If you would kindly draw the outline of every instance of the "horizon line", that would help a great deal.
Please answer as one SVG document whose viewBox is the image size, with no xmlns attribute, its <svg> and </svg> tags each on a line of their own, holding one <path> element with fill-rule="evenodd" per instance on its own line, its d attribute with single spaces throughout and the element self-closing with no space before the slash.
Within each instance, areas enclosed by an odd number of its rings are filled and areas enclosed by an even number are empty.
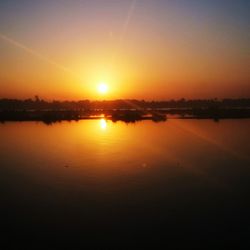
<svg viewBox="0 0 250 250">
<path fill-rule="evenodd" d="M 172 101 L 190 101 L 203 100 L 207 100 L 220 101 L 230 99 L 228 100 L 233 100 L 250 99 L 250 95 L 249 97 L 226 97 L 220 98 L 216 97 L 206 98 L 188 98 L 184 97 L 178 98 L 155 99 L 134 98 L 126 98 L 106 99 L 86 99 L 88 98 L 80 99 L 56 99 L 42 98 L 37 95 L 32 96 L 34 97 L 24 98 L 14 98 L 4 97 L 0 97 L 0 100 L 13 100 L 24 101 L 29 100 L 36 101 L 36 100 L 49 102 L 53 101 L 66 102 L 77 102 L 82 101 L 99 102 L 108 101 L 106 102 L 119 101 L 127 100 L 134 101 L 132 100 L 139 101 L 151 102 L 153 101 L 157 102 Z"/>
</svg>

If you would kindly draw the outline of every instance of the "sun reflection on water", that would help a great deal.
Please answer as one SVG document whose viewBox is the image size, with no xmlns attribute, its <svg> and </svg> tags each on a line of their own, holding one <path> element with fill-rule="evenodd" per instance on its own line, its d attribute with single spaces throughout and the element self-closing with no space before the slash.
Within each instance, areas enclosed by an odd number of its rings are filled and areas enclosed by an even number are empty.
<svg viewBox="0 0 250 250">
<path fill-rule="evenodd" d="M 107 122 L 103 117 L 100 121 L 100 126 L 101 130 L 105 131 L 107 128 Z"/>
</svg>

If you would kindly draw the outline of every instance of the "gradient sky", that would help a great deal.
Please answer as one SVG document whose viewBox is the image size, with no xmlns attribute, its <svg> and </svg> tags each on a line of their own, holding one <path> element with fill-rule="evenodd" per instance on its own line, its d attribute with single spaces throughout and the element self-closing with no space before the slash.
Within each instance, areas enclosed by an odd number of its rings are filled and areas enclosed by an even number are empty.
<svg viewBox="0 0 250 250">
<path fill-rule="evenodd" d="M 0 98 L 5 97 L 27 98 L 36 95 L 46 99 L 101 99 L 128 98 L 150 99 L 199 98 L 250 97 L 250 0 L 133 0 L 0 0 Z M 96 87 L 99 82 L 106 82 L 110 87 L 110 92 L 105 96 L 101 96 L 96 92 Z"/>
</svg>

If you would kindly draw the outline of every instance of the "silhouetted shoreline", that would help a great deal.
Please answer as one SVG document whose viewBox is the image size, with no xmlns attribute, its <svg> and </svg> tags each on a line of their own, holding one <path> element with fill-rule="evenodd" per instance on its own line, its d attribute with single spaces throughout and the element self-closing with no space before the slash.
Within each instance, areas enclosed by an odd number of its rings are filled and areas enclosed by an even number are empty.
<svg viewBox="0 0 250 250">
<path fill-rule="evenodd" d="M 25 100 L 7 99 L 0 99 L 0 122 L 11 121 L 42 121 L 48 124 L 61 121 L 67 121 L 89 119 L 98 119 L 103 118 L 115 121 L 134 122 L 144 120 L 150 120 L 157 122 L 166 121 L 168 117 L 183 119 L 212 119 L 216 121 L 222 119 L 237 119 L 250 118 L 250 99 L 229 99 L 219 100 L 215 99 L 209 100 L 187 100 L 183 99 L 175 101 L 176 100 L 166 101 L 155 101 L 149 102 L 145 101 L 131 100 L 99 101 L 92 101 L 86 100 L 69 102 L 71 101 L 60 101 L 47 102 L 36 97 L 34 100 L 30 99 Z"/>
<path fill-rule="evenodd" d="M 219 100 L 215 99 L 209 100 L 187 100 L 183 99 L 175 101 L 154 101 L 150 102 L 134 100 L 97 101 L 90 101 L 88 100 L 75 102 L 65 101 L 58 102 L 60 101 L 47 102 L 36 97 L 34 100 L 30 99 L 25 100 L 5 99 L 0 100 L 0 122 L 13 121 L 41 121 L 47 124 L 63 121 L 76 121 L 86 119 L 98 119 L 103 118 L 114 121 L 135 122 L 143 120 L 150 120 L 157 122 L 166 121 L 168 117 L 183 119 L 212 119 L 216 121 L 223 119 L 236 119 L 250 118 L 250 99 L 229 99 Z"/>
</svg>

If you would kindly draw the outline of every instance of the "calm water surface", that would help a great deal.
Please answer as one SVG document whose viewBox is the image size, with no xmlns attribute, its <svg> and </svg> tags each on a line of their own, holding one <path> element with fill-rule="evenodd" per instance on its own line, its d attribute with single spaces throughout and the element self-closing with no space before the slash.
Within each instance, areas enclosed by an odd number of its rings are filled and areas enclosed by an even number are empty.
<svg viewBox="0 0 250 250">
<path fill-rule="evenodd" d="M 16 240 L 24 241 L 32 234 L 32 238 L 57 240 L 85 244 L 87 240 L 95 244 L 111 243 L 122 246 L 133 239 L 145 241 L 149 239 L 153 242 L 163 242 L 167 245 L 200 247 L 212 243 L 222 245 L 228 242 L 246 246 L 250 232 L 249 208 L 250 170 L 250 120 L 225 120 L 218 122 L 210 120 L 181 120 L 173 119 L 163 123 L 156 123 L 145 121 L 134 124 L 115 123 L 103 119 L 57 123 L 49 126 L 42 123 L 29 122 L 0 124 L 0 183 L 2 219 L 6 234 L 5 238 L 10 243 Z"/>
</svg>

